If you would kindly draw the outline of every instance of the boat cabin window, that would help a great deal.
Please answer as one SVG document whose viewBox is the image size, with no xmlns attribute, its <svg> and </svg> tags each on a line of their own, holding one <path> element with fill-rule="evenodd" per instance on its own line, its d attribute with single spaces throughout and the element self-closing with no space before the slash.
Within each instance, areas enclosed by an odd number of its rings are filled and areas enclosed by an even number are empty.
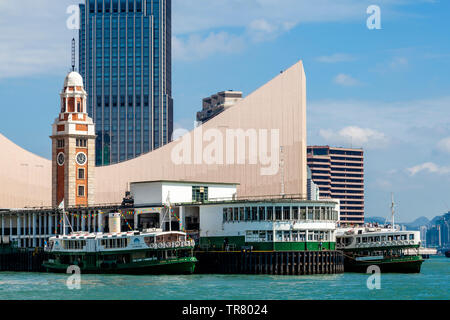
<svg viewBox="0 0 450 320">
<path fill-rule="evenodd" d="M 300 210 L 300 220 L 306 220 L 306 209 L 305 207 L 301 207 Z"/>
<path fill-rule="evenodd" d="M 282 220 L 282 212 L 281 207 L 275 207 L 275 219 L 278 221 Z"/>
<path fill-rule="evenodd" d="M 239 209 L 239 219 L 240 221 L 244 221 L 245 220 L 244 209 L 245 208 L 241 207 Z"/>
<path fill-rule="evenodd" d="M 381 241 L 386 241 L 386 236 L 381 236 Z"/>
<path fill-rule="evenodd" d="M 267 220 L 272 221 L 273 221 L 273 207 L 267 207 Z"/>
<path fill-rule="evenodd" d="M 407 235 L 405 234 L 406 235 L 401 235 L 401 240 L 407 240 Z"/>
<path fill-rule="evenodd" d="M 259 220 L 262 221 L 266 220 L 265 213 L 265 207 L 259 207 Z"/>
<path fill-rule="evenodd" d="M 64 239 L 63 244 L 64 249 L 69 250 L 79 250 L 83 249 L 86 245 L 86 241 L 84 240 L 65 240 Z"/>
<path fill-rule="evenodd" d="M 362 240 L 363 243 L 367 243 L 368 241 L 367 237 L 363 237 Z"/>
<path fill-rule="evenodd" d="M 356 243 L 361 243 L 361 238 L 359 237 L 356 238 Z"/>
<path fill-rule="evenodd" d="M 290 207 L 283 207 L 283 220 L 288 220 L 292 219 L 290 217 Z"/>
<path fill-rule="evenodd" d="M 283 240 L 282 235 L 282 231 L 277 231 L 276 234 L 276 241 L 282 242 L 281 241 Z"/>
<path fill-rule="evenodd" d="M 409 234 L 409 240 L 414 240 L 414 234 Z"/>
<path fill-rule="evenodd" d="M 245 207 L 245 221 L 250 221 L 251 219 L 251 214 L 250 209 L 249 207 Z"/>
<path fill-rule="evenodd" d="M 239 207 L 238 209 L 237 207 L 233 209 L 234 213 L 234 221 L 239 221 Z"/>
<path fill-rule="evenodd" d="M 293 207 L 293 215 L 292 219 L 294 220 L 298 220 L 299 219 L 298 212 L 298 207 Z"/>
<path fill-rule="evenodd" d="M 252 207 L 251 210 L 251 219 L 252 221 L 256 221 L 258 220 L 257 217 L 258 208 L 256 207 Z"/>
<path fill-rule="evenodd" d="M 117 239 L 102 239 L 101 241 L 101 245 L 106 249 L 125 248 L 128 246 L 129 240 L 130 239 L 124 238 L 121 238 Z"/>
</svg>

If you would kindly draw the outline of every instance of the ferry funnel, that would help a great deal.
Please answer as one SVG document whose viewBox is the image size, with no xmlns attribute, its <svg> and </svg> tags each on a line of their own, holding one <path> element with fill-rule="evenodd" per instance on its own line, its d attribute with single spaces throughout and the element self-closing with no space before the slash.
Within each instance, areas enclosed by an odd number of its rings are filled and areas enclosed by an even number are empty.
<svg viewBox="0 0 450 320">
<path fill-rule="evenodd" d="M 109 216 L 109 229 L 110 233 L 120 233 L 121 231 L 121 214 L 119 213 L 110 213 Z"/>
</svg>

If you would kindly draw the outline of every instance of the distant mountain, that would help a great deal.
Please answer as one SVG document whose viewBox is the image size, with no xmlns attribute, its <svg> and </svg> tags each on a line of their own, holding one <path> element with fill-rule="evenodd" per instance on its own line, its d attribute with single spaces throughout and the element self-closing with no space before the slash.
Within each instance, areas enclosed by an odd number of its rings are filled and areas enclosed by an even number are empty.
<svg viewBox="0 0 450 320">
<path fill-rule="evenodd" d="M 389 223 L 386 218 L 380 217 L 376 217 L 377 216 L 373 217 L 365 217 L 365 222 L 368 223 L 375 223 L 382 224 Z"/>
<path fill-rule="evenodd" d="M 425 226 L 429 224 L 430 222 L 430 220 L 428 218 L 424 217 L 420 217 L 418 218 L 412 222 L 408 223 L 399 223 L 405 225 L 409 229 L 418 228 L 421 226 Z"/>
</svg>

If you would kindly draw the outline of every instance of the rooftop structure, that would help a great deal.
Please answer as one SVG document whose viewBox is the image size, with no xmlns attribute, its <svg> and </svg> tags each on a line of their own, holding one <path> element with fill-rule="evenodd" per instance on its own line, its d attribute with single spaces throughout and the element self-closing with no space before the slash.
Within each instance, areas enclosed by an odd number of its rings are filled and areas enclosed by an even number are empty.
<svg viewBox="0 0 450 320">
<path fill-rule="evenodd" d="M 234 91 L 231 90 L 227 91 L 223 91 L 203 99 L 202 111 L 197 113 L 197 121 L 203 123 L 211 119 L 227 109 L 234 105 L 238 102 L 242 100 L 242 92 Z"/>
</svg>

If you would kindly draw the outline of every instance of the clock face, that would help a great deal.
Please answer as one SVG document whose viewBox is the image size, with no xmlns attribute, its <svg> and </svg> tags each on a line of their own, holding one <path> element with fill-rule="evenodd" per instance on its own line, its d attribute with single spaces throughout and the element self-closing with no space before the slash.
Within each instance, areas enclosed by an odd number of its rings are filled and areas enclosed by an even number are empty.
<svg viewBox="0 0 450 320">
<path fill-rule="evenodd" d="M 77 154 L 76 159 L 77 163 L 80 165 L 85 165 L 87 161 L 87 157 L 85 153 L 81 152 Z"/>
<path fill-rule="evenodd" d="M 57 162 L 59 166 L 63 166 L 65 162 L 65 157 L 64 152 L 63 154 L 62 152 L 58 154 L 57 158 Z"/>
</svg>

